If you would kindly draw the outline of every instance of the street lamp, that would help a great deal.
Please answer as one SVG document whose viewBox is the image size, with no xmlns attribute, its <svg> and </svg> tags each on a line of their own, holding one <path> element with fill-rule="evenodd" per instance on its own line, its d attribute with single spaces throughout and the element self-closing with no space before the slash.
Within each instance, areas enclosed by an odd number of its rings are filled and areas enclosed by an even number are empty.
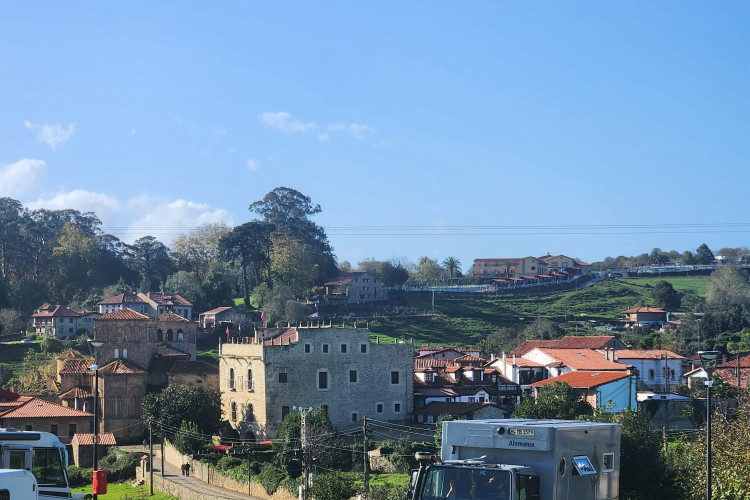
<svg viewBox="0 0 750 500">
<path fill-rule="evenodd" d="M 703 369 L 706 373 L 707 379 L 705 383 L 707 390 L 707 414 L 706 421 L 707 428 L 706 432 L 707 444 L 707 459 L 706 464 L 707 468 L 706 477 L 707 483 L 706 496 L 706 500 L 711 500 L 711 410 L 711 398 L 712 376 L 717 366 L 719 357 L 722 354 L 718 351 L 699 351 L 698 353 L 701 363 Z"/>
<path fill-rule="evenodd" d="M 93 444 L 93 473 L 96 474 L 98 469 L 98 396 L 98 359 L 96 349 L 104 345 L 106 341 L 101 339 L 86 339 L 91 353 L 94 357 L 94 364 L 88 368 L 94 372 L 95 381 L 94 396 L 94 421 Z M 97 495 L 95 491 L 93 495 L 95 500 L 97 499 Z M 94 330 L 94 336 L 97 334 Z"/>
</svg>

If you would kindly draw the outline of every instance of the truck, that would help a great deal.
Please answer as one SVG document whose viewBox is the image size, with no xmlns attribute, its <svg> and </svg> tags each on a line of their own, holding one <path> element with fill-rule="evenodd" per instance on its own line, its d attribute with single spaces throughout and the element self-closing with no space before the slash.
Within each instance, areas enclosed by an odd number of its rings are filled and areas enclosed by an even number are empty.
<svg viewBox="0 0 750 500">
<path fill-rule="evenodd" d="M 440 455 L 433 464 L 429 453 L 416 453 L 421 466 L 413 472 L 407 493 L 407 500 L 431 500 L 447 498 L 461 500 L 617 500 L 619 496 L 620 446 L 621 428 L 619 424 L 561 420 L 491 419 L 477 420 L 445 421 L 442 425 L 442 439 Z"/>
<path fill-rule="evenodd" d="M 66 468 L 68 463 L 68 456 L 66 448 L 56 435 L 47 432 L 27 431 L 20 431 L 13 428 L 0 428 L 0 469 L 8 469 L 26 471 L 30 472 L 36 480 L 38 495 L 38 499 L 47 499 L 72 498 L 78 500 L 85 500 L 93 497 L 89 494 L 83 493 L 72 495 L 67 476 Z"/>
<path fill-rule="evenodd" d="M 37 483 L 35 478 L 32 473 L 26 470 L 20 470 L 0 469 L 0 500 L 34 500 L 38 498 Z"/>
</svg>

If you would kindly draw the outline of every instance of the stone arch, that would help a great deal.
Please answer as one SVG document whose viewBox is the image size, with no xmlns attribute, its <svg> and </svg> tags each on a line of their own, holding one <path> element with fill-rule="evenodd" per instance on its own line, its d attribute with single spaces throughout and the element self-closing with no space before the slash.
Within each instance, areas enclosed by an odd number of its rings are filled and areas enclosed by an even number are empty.
<svg viewBox="0 0 750 500">
<path fill-rule="evenodd" d="M 161 329 L 157 329 L 157 341 L 163 341 L 163 332 Z"/>
<path fill-rule="evenodd" d="M 174 339 L 174 335 L 172 329 L 168 329 L 167 332 L 167 341 L 173 341 Z"/>
<path fill-rule="evenodd" d="M 177 332 L 177 341 L 179 342 L 183 342 L 184 340 L 184 335 L 182 330 L 180 328 Z"/>
<path fill-rule="evenodd" d="M 123 348 L 123 359 L 127 359 L 128 355 L 128 350 L 127 348 Z"/>
<path fill-rule="evenodd" d="M 120 355 L 119 348 L 115 348 L 114 351 L 114 357 L 115 359 L 119 359 Z"/>
</svg>

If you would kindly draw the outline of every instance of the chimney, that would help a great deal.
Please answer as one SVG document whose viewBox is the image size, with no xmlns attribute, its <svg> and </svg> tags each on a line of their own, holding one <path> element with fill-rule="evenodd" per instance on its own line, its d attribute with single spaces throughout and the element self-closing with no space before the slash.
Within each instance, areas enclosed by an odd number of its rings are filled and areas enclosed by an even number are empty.
<svg viewBox="0 0 750 500">
<path fill-rule="evenodd" d="M 507 358 L 507 356 L 506 352 L 503 351 L 502 354 L 502 358 L 503 362 L 506 362 Z"/>
<path fill-rule="evenodd" d="M 513 364 L 515 367 L 517 363 L 517 359 L 516 355 L 513 355 Z"/>
</svg>

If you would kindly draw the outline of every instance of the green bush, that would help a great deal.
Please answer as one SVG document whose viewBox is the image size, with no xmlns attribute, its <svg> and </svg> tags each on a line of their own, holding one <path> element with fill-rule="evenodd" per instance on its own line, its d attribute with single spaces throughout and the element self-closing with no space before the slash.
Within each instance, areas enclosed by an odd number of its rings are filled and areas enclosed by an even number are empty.
<svg viewBox="0 0 750 500">
<path fill-rule="evenodd" d="M 224 456 L 217 462 L 215 467 L 219 471 L 228 471 L 237 467 L 244 464 L 244 461 L 238 458 L 230 456 Z"/>
<path fill-rule="evenodd" d="M 369 493 L 362 496 L 363 500 L 402 500 L 406 497 L 407 487 L 393 484 L 383 484 L 381 485 L 371 485 Z"/>
<path fill-rule="evenodd" d="M 198 431 L 197 423 L 182 420 L 180 430 L 174 435 L 173 442 L 176 449 L 182 454 L 191 456 L 197 453 L 203 444 L 202 438 Z"/>
<path fill-rule="evenodd" d="M 330 500 L 347 500 L 354 496 L 356 492 L 353 478 L 341 472 L 331 472 L 316 477 L 313 485 L 310 489 L 310 493 L 314 498 Z"/>
<path fill-rule="evenodd" d="M 139 466 L 141 453 L 127 452 L 122 450 L 118 447 L 112 445 L 108 450 L 106 455 L 98 460 L 98 465 L 100 469 L 107 470 L 108 480 L 115 481 L 123 481 L 135 478 L 135 468 Z"/>
<path fill-rule="evenodd" d="M 69 483 L 71 487 L 78 487 L 85 486 L 92 483 L 93 477 L 93 469 L 89 468 L 80 468 L 74 465 L 67 466 L 67 472 Z"/>
<path fill-rule="evenodd" d="M 262 468 L 260 472 L 254 479 L 261 484 L 269 495 L 273 494 L 286 476 L 284 470 L 271 464 L 265 464 Z"/>
</svg>

